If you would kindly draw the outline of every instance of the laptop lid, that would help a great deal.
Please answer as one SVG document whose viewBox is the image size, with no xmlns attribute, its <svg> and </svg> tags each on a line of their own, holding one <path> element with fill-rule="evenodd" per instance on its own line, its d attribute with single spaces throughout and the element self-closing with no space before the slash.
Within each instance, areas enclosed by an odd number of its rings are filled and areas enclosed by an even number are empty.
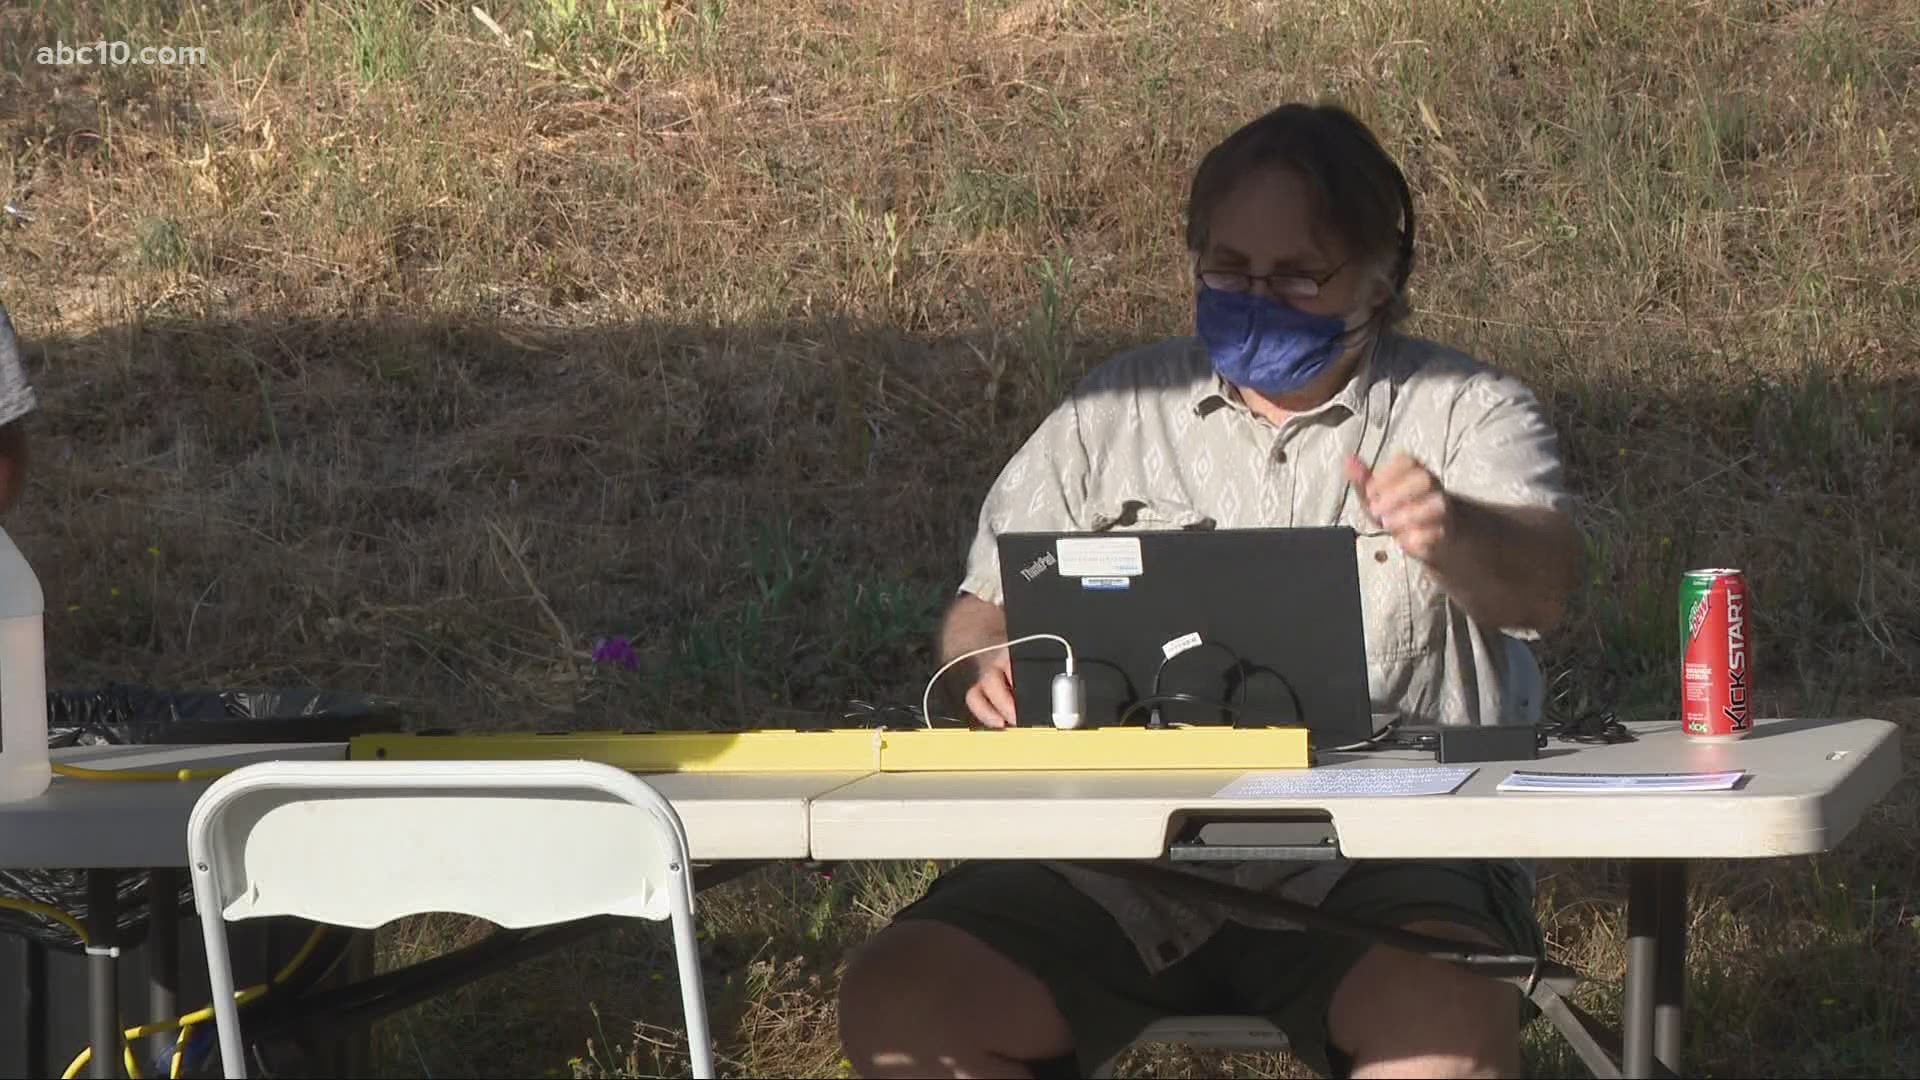
<svg viewBox="0 0 1920 1080">
<path fill-rule="evenodd" d="M 1365 740 L 1373 728 L 1354 530 L 1335 526 L 1285 529 L 1171 530 L 1124 533 L 1027 532 L 1001 534 L 998 541 L 1009 640 L 1036 633 L 1055 633 L 1072 642 L 1087 691 L 1089 725 L 1149 722 L 1158 683 L 1159 720 L 1165 723 L 1267 725 L 1306 723 L 1313 745 L 1322 749 Z M 1022 726 L 1050 725 L 1050 682 L 1065 658 L 1059 643 L 1039 640 L 1012 648 L 1017 716 Z"/>
</svg>

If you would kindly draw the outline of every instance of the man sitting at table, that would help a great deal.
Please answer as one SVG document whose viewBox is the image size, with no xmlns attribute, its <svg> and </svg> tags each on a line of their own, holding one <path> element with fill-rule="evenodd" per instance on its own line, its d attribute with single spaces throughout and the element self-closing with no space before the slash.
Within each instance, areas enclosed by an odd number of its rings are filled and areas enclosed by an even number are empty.
<svg viewBox="0 0 1920 1080">
<path fill-rule="evenodd" d="M 942 659 L 1006 638 L 994 537 L 1005 531 L 1347 525 L 1356 528 L 1371 688 L 1376 710 L 1428 722 L 1497 723 L 1504 713 L 1502 631 L 1530 638 L 1555 623 L 1577 580 L 1580 540 L 1569 515 L 1554 432 L 1536 398 L 1517 381 L 1442 346 L 1394 332 L 1413 258 L 1413 204 L 1402 172 L 1361 123 L 1336 107 L 1284 106 L 1248 124 L 1208 153 L 1193 179 L 1185 212 L 1195 288 L 1195 333 L 1123 353 L 1086 377 L 1009 462 L 986 498 L 964 581 L 940 633 Z M 1425 957 L 1177 897 L 1068 865 L 982 860 L 950 871 L 863 950 L 846 972 L 840 1000 L 842 1036 L 849 1059 L 863 1076 L 1021 1076 L 1094 1069 L 1161 1016 L 1227 1013 L 1267 1015 L 1287 1033 L 1293 1052 L 1326 1076 L 1518 1076 L 1523 1002 L 1515 989 Z M 1531 954 L 1542 948 L 1528 873 L 1512 862 L 1254 863 L 1198 871 L 1364 921 Z M 1002 650 L 978 660 L 965 703 L 981 725 L 998 728 L 1014 722 L 1010 661 Z"/>
</svg>

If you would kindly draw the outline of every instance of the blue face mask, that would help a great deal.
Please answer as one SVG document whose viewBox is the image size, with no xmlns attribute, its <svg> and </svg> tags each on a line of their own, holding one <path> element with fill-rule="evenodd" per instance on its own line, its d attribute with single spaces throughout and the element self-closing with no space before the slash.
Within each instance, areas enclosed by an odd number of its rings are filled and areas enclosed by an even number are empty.
<svg viewBox="0 0 1920 1080">
<path fill-rule="evenodd" d="M 1226 292 L 1202 286 L 1196 305 L 1196 332 L 1206 344 L 1213 366 L 1220 376 L 1236 386 L 1267 394 L 1283 394 L 1298 391 L 1323 372 L 1340 354 L 1347 328 L 1344 319 L 1305 313 L 1255 293 Z"/>
</svg>

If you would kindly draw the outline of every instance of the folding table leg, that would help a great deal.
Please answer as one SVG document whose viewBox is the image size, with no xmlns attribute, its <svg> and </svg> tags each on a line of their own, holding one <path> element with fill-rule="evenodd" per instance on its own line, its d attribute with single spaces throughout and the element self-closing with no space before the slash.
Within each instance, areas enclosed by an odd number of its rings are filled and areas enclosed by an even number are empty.
<svg viewBox="0 0 1920 1080">
<path fill-rule="evenodd" d="M 1684 1037 L 1683 1009 L 1686 984 L 1686 953 L 1688 918 L 1685 862 L 1675 861 L 1660 866 L 1658 896 L 1659 912 L 1656 980 L 1653 1017 L 1655 1058 L 1677 1075 L 1680 1071 Z"/>
<path fill-rule="evenodd" d="M 37 940 L 21 937 L 20 941 L 23 954 L 21 993 L 23 1003 L 25 1075 L 35 1077 L 52 1075 L 47 1064 L 48 1051 L 46 1034 L 48 1026 L 49 996 L 46 946 Z"/>
<path fill-rule="evenodd" d="M 89 976 L 91 1068 L 90 1075 L 96 1078 L 112 1078 L 121 1075 L 121 1031 L 118 1011 L 117 872 L 92 868 L 86 875 L 88 902 L 87 919 L 90 942 L 87 948 Z"/>
<path fill-rule="evenodd" d="M 1657 948 L 1660 930 L 1660 892 L 1661 874 L 1657 863 L 1649 860 L 1636 860 L 1629 863 L 1629 878 L 1627 964 L 1622 1015 L 1622 1073 L 1629 1078 L 1647 1078 L 1654 1074 L 1654 1045 L 1655 991 L 1660 954 Z"/>
<path fill-rule="evenodd" d="M 150 1022 L 166 1021 L 178 1015 L 179 955 L 179 896 L 180 870 L 172 868 L 155 868 L 150 871 L 148 896 L 149 928 L 147 943 L 148 999 L 148 1017 Z M 152 1037 L 150 1053 L 163 1059 L 170 1054 L 177 1032 L 163 1032 Z"/>
</svg>

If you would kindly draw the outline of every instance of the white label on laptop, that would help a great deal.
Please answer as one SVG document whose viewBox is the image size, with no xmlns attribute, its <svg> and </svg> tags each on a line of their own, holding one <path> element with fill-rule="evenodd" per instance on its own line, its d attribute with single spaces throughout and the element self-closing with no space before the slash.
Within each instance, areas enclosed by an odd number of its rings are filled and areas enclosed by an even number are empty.
<svg viewBox="0 0 1920 1080">
<path fill-rule="evenodd" d="M 1064 537 L 1056 540 L 1057 572 L 1064 577 L 1131 577 L 1143 573 L 1141 543 L 1139 537 Z"/>
<path fill-rule="evenodd" d="M 1127 577 L 1085 577 L 1081 579 L 1081 587 L 1086 590 L 1100 590 L 1104 591 L 1119 590 L 1126 590 L 1130 588 L 1131 579 Z"/>
<path fill-rule="evenodd" d="M 1199 633 L 1193 632 L 1170 640 L 1163 644 L 1162 649 L 1165 659 L 1169 661 L 1181 654 L 1203 644 L 1203 639 Z"/>
</svg>

